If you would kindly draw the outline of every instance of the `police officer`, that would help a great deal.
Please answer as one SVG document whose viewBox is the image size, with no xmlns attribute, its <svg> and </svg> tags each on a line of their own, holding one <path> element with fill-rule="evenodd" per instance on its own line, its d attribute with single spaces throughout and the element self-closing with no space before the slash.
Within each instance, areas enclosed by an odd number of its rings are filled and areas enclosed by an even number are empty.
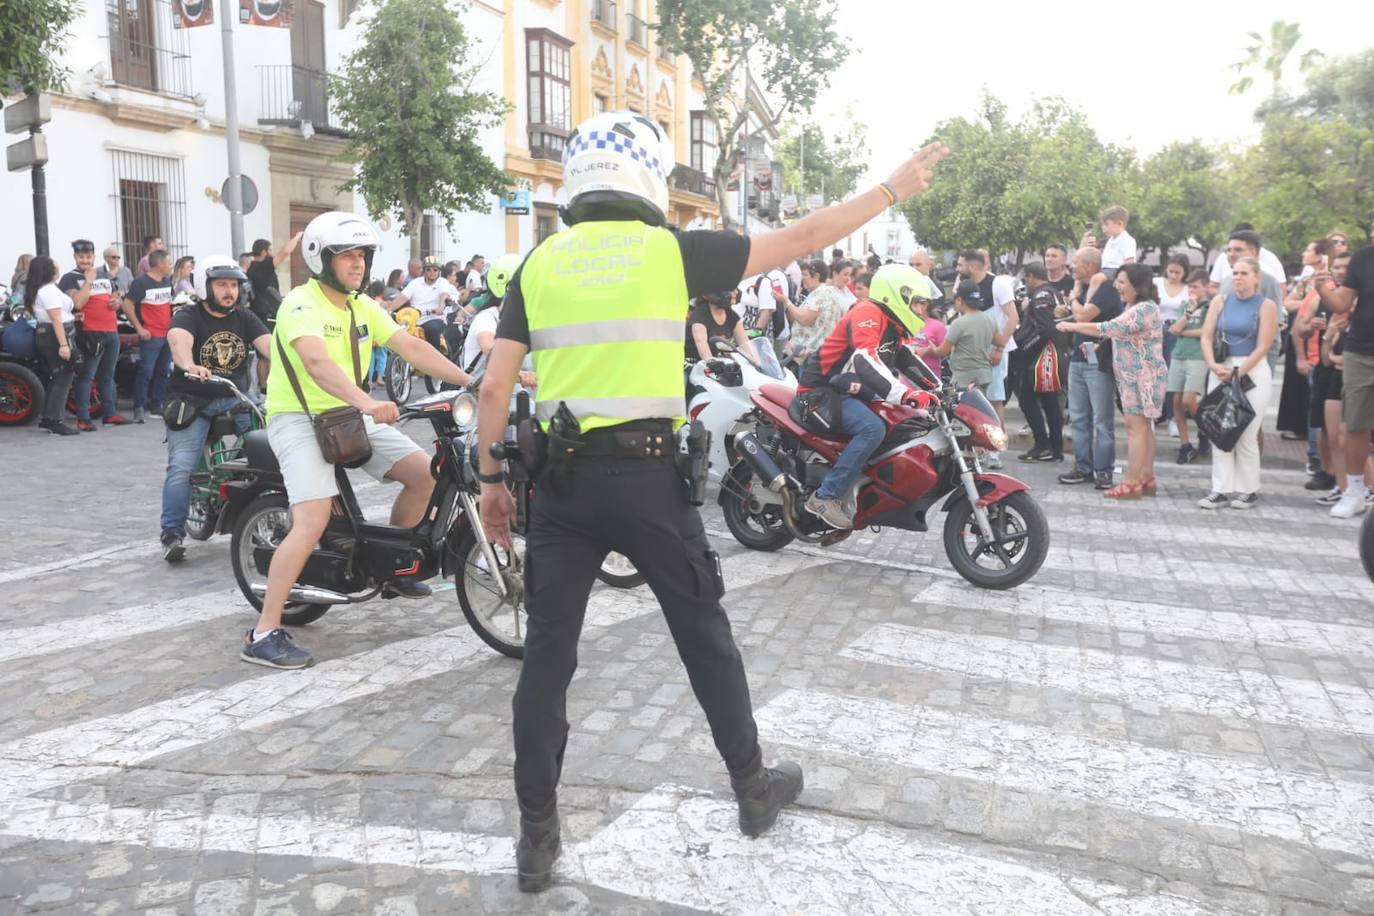
<svg viewBox="0 0 1374 916">
<path fill-rule="evenodd" d="M 534 412 L 549 438 L 548 462 L 540 474 L 526 545 L 525 585 L 528 620 L 524 661 L 514 700 L 515 784 L 522 819 L 516 866 L 522 892 L 547 888 L 561 843 L 555 796 L 567 737 L 566 692 L 576 666 L 577 645 L 594 576 L 609 550 L 628 556 L 658 598 L 738 800 L 740 830 L 753 837 L 768 829 L 802 789 L 802 771 L 794 762 L 764 767 L 742 661 L 720 600 L 725 590 L 720 570 L 674 460 L 685 405 L 680 356 L 688 301 L 786 263 L 847 235 L 897 202 L 925 190 L 932 166 L 949 151 L 936 143 L 918 152 L 880 186 L 782 229 L 747 238 L 728 232 L 665 229 L 672 144 L 656 123 L 631 111 L 598 114 L 573 131 L 562 162 L 568 203 L 560 214 L 568 227 L 532 250 L 509 283 L 480 401 L 481 519 L 492 542 L 509 547 L 514 505 L 489 446 L 504 437 L 512 389 L 525 354 L 532 350 L 539 385 Z"/>
</svg>

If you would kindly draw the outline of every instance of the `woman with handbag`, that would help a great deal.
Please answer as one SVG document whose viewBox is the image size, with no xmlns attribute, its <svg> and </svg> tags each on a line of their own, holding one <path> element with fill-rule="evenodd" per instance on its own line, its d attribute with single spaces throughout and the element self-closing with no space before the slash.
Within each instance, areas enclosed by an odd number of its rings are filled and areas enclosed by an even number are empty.
<svg viewBox="0 0 1374 916">
<path fill-rule="evenodd" d="M 1113 283 L 1123 303 L 1122 315 L 1108 321 L 1097 323 L 1064 323 L 1060 330 L 1113 340 L 1113 367 L 1128 436 L 1128 464 L 1123 482 L 1103 493 L 1108 499 L 1131 500 L 1155 494 L 1156 486 L 1153 470 L 1157 446 L 1154 423 L 1162 414 L 1168 368 L 1163 355 L 1163 323 L 1157 303 L 1152 271 L 1146 264 L 1130 263 L 1121 266 Z"/>
<path fill-rule="evenodd" d="M 34 316 L 38 323 L 35 342 L 49 375 L 40 423 L 41 427 L 56 435 L 79 435 L 79 431 L 63 422 L 63 413 L 73 381 L 80 367 L 80 355 L 75 346 L 75 311 L 72 299 L 57 287 L 58 267 L 54 259 L 46 256 L 37 256 L 32 259 L 25 282 L 24 305 Z"/>
<path fill-rule="evenodd" d="M 1198 503 L 1202 509 L 1215 509 L 1229 504 L 1234 509 L 1249 509 L 1257 503 L 1260 484 L 1260 457 L 1258 435 L 1272 392 L 1272 371 L 1266 358 L 1278 334 L 1278 305 L 1260 292 L 1261 269 L 1257 258 L 1243 256 L 1233 264 L 1233 290 L 1227 295 L 1214 297 L 1202 329 L 1202 354 L 1209 367 L 1208 392 L 1239 377 L 1254 414 L 1231 451 L 1227 452 L 1218 447 L 1213 450 L 1211 492 Z"/>
</svg>

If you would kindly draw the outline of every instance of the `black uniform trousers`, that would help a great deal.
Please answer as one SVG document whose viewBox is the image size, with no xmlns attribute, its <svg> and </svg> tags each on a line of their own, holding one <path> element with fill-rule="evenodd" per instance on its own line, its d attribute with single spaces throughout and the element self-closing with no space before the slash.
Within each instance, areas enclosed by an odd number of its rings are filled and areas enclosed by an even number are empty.
<svg viewBox="0 0 1374 916">
<path fill-rule="evenodd" d="M 566 692 L 577 666 L 577 647 L 590 591 L 607 552 L 617 551 L 632 561 L 657 597 L 696 696 L 707 717 L 717 747 L 732 775 L 745 775 L 761 759 L 745 671 L 720 599 L 724 591 L 715 554 L 710 550 L 698 511 L 688 503 L 685 483 L 668 460 L 598 457 L 573 459 L 572 479 L 560 488 L 551 487 L 545 470 L 533 496 L 526 550 L 525 586 L 528 620 L 522 669 L 513 701 L 516 793 L 523 812 L 542 813 L 555 801 L 567 737 Z"/>
</svg>

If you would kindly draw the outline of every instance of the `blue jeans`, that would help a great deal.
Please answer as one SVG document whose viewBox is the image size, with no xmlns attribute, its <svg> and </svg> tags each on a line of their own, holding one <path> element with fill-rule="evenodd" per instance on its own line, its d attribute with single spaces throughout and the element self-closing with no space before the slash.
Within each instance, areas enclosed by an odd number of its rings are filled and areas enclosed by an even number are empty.
<svg viewBox="0 0 1374 916">
<path fill-rule="evenodd" d="M 154 337 L 141 342 L 139 363 L 134 386 L 134 408 L 142 408 L 148 403 L 160 407 L 164 405 L 166 388 L 171 361 L 170 349 L 165 337 Z M 149 396 L 150 381 L 152 397 L 150 401 Z"/>
<path fill-rule="evenodd" d="M 188 515 L 192 493 L 190 478 L 198 465 L 206 442 L 213 416 L 227 412 L 239 403 L 236 398 L 229 397 L 212 400 L 196 419 L 183 430 L 167 429 L 168 461 L 162 494 L 161 531 L 185 538 L 185 523 Z M 245 413 L 234 417 L 237 431 L 241 436 L 250 428 L 250 417 Z"/>
<path fill-rule="evenodd" d="M 1093 362 L 1072 361 L 1069 368 L 1069 401 L 1072 435 L 1076 469 L 1084 473 L 1109 473 L 1113 471 L 1115 455 L 1114 438 L 1115 385 L 1112 373 L 1099 371 L 1094 357 Z"/>
<path fill-rule="evenodd" d="M 826 474 L 817 492 L 817 496 L 824 499 L 844 499 L 861 474 L 867 461 L 877 449 L 886 435 L 886 426 L 864 402 L 847 396 L 838 399 L 840 431 L 851 438 L 844 448 L 832 470 Z"/>
<path fill-rule="evenodd" d="M 101 341 L 101 351 L 96 357 L 87 357 L 83 370 L 75 386 L 74 395 L 77 418 L 82 420 L 90 421 L 90 395 L 92 380 L 97 381 L 104 417 L 108 418 L 118 413 L 116 403 L 115 372 L 120 350 L 119 336 L 117 332 L 87 332 L 86 336 Z"/>
</svg>

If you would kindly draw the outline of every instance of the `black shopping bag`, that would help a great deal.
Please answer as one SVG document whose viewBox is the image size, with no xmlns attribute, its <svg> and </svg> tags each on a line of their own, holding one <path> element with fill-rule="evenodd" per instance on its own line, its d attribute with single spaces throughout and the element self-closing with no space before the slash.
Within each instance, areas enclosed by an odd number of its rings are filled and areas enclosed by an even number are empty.
<svg viewBox="0 0 1374 916">
<path fill-rule="evenodd" d="M 1199 405 L 1196 421 L 1198 427 L 1214 446 L 1226 452 L 1232 451 L 1244 431 L 1255 418 L 1256 414 L 1242 386 L 1241 376 L 1234 372 L 1229 383 L 1219 385 L 1206 395 Z"/>
</svg>

